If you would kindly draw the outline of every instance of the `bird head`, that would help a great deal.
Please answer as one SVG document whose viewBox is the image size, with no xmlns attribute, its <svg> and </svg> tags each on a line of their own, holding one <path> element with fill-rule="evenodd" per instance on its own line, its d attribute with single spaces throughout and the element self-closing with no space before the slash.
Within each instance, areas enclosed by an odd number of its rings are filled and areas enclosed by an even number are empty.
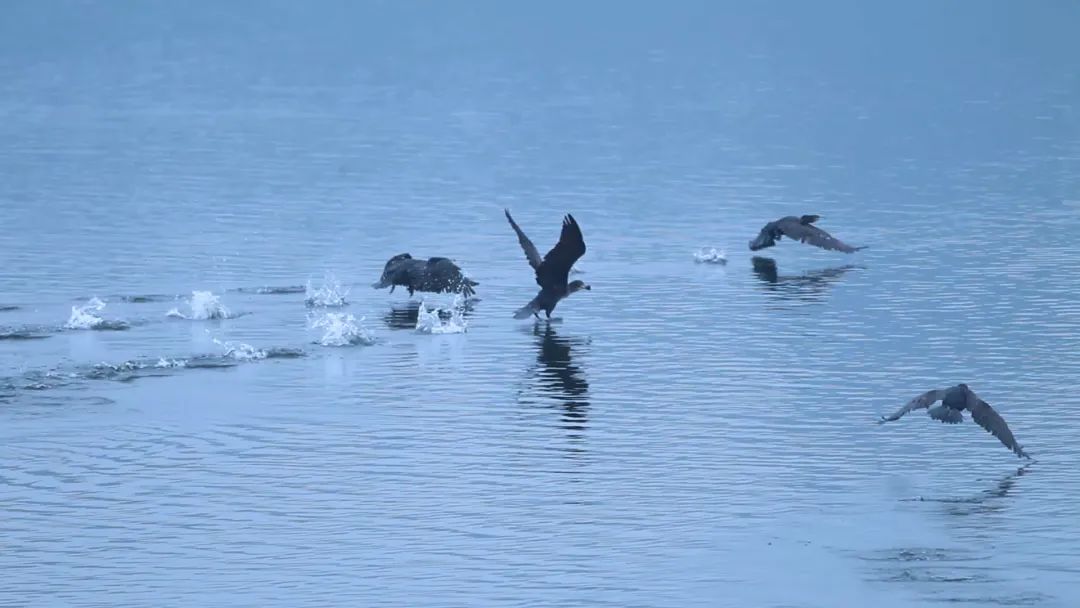
<svg viewBox="0 0 1080 608">
<path fill-rule="evenodd" d="M 568 284 L 568 294 L 576 292 L 582 290 L 591 290 L 591 286 L 587 284 L 581 280 L 574 280 Z"/>
<path fill-rule="evenodd" d="M 393 276 L 397 267 L 401 262 L 413 259 L 409 252 L 392 256 L 385 265 L 384 270 L 379 281 L 372 284 L 372 288 L 381 289 L 392 285 L 393 281 Z"/>
<path fill-rule="evenodd" d="M 766 225 L 759 233 L 755 239 L 749 242 L 749 248 L 751 251 L 755 251 L 775 245 L 775 236 L 771 225 Z"/>
</svg>

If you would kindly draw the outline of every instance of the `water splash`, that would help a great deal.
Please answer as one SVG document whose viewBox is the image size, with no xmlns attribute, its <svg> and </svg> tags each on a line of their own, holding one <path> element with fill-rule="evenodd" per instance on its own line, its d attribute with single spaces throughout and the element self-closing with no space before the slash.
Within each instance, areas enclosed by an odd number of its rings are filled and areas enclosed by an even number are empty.
<svg viewBox="0 0 1080 608">
<path fill-rule="evenodd" d="M 70 330 L 126 330 L 131 326 L 127 323 L 119 320 L 107 320 L 96 314 L 104 310 L 106 306 L 105 302 L 94 296 L 84 306 L 72 306 L 71 315 L 63 327 Z"/>
<path fill-rule="evenodd" d="M 219 297 L 209 291 L 193 291 L 192 296 L 188 303 L 190 314 L 183 313 L 178 308 L 174 308 L 167 312 L 165 316 L 190 320 L 216 320 L 233 318 L 233 314 L 221 301 Z"/>
<path fill-rule="evenodd" d="M 306 285 L 305 296 L 305 305 L 311 308 L 342 307 L 347 305 L 346 297 L 349 292 L 349 288 L 345 287 L 332 275 L 329 274 L 324 277 L 322 286 L 314 290 L 310 279 Z"/>
<path fill-rule="evenodd" d="M 447 312 L 451 315 L 444 321 L 440 315 L 441 309 L 437 308 L 428 309 L 425 302 L 421 302 L 418 311 L 415 332 L 426 334 L 454 334 L 467 332 L 467 323 L 463 316 L 464 304 L 462 297 L 457 295 L 452 306 Z"/>
<path fill-rule="evenodd" d="M 280 348 L 260 349 L 242 342 L 224 342 L 212 337 L 213 342 L 224 349 L 223 358 L 241 362 L 247 362 L 275 358 L 299 358 L 305 355 L 304 350 L 291 348 Z"/>
<path fill-rule="evenodd" d="M 724 251 L 709 247 L 707 248 L 702 248 L 693 253 L 695 262 L 701 264 L 699 263 L 726 265 L 728 260 Z"/>
<path fill-rule="evenodd" d="M 323 346 L 336 347 L 359 345 L 372 345 L 375 341 L 374 337 L 363 325 L 363 316 L 358 321 L 352 314 L 328 312 L 311 322 L 311 328 L 316 329 L 322 329 L 324 333 L 318 343 Z"/>
</svg>

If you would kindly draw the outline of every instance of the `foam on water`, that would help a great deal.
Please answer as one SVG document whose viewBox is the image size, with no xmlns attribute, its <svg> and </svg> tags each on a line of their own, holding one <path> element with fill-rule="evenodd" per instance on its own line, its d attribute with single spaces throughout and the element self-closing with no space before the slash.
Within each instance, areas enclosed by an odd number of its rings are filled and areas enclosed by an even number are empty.
<svg viewBox="0 0 1080 608">
<path fill-rule="evenodd" d="M 311 328 L 322 329 L 324 333 L 318 343 L 324 346 L 334 347 L 358 345 L 369 345 L 374 343 L 374 337 L 363 325 L 363 316 L 358 321 L 352 314 L 332 312 L 328 312 L 311 322 Z"/>
<path fill-rule="evenodd" d="M 174 308 L 167 312 L 165 316 L 191 320 L 216 320 L 233 318 L 233 313 L 221 302 L 220 297 L 209 291 L 193 291 L 192 296 L 188 303 L 190 314 L 183 313 L 178 308 Z"/>
<path fill-rule="evenodd" d="M 710 247 L 704 247 L 693 253 L 695 262 L 701 264 L 699 263 L 726 265 L 727 263 L 727 259 L 725 253 L 721 248 L 720 250 Z"/>
<path fill-rule="evenodd" d="M 104 310 L 107 305 L 101 299 L 94 297 L 82 306 L 72 306 L 71 315 L 63 327 L 70 330 L 124 330 L 129 328 L 129 324 L 123 321 L 115 320 L 107 320 L 96 314 Z"/>
<path fill-rule="evenodd" d="M 455 298 L 452 308 L 446 311 L 450 313 L 449 318 L 444 321 L 440 315 L 441 309 L 437 308 L 428 309 L 425 302 L 421 302 L 418 311 L 415 332 L 426 334 L 449 334 L 464 333 L 467 329 L 467 324 L 463 315 L 463 301 L 460 295 Z"/>
<path fill-rule="evenodd" d="M 307 283 L 305 291 L 305 305 L 309 307 L 341 307 L 347 305 L 346 297 L 349 292 L 349 288 L 345 287 L 332 275 L 329 274 L 324 277 L 322 285 L 318 288 L 314 289 L 310 280 Z"/>
</svg>

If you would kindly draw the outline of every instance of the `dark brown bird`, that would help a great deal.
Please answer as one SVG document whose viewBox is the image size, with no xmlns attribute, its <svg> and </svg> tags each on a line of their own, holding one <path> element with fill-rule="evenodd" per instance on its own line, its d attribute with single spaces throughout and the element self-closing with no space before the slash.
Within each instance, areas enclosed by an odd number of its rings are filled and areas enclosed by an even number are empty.
<svg viewBox="0 0 1080 608">
<path fill-rule="evenodd" d="M 855 247 L 846 244 L 820 228 L 813 225 L 821 217 L 817 215 L 804 215 L 800 217 L 787 216 L 766 224 L 755 239 L 749 243 L 750 250 L 755 251 L 775 245 L 783 236 L 828 250 L 835 250 L 847 253 L 851 253 L 865 248 L 865 246 Z"/>
<path fill-rule="evenodd" d="M 372 285 L 376 290 L 390 286 L 392 292 L 396 286 L 402 286 L 407 288 L 411 297 L 415 291 L 439 293 L 448 292 L 460 293 L 467 297 L 475 295 L 475 287 L 479 283 L 464 276 L 460 267 L 451 260 L 444 257 L 432 257 L 425 261 L 414 259 L 408 252 L 391 257 L 386 264 L 380 280 Z"/>
<path fill-rule="evenodd" d="M 970 412 L 974 421 L 997 438 L 1019 457 L 1032 459 L 1017 442 L 1005 421 L 990 405 L 981 399 L 965 384 L 960 384 L 944 389 L 931 390 L 915 398 L 891 415 L 882 417 L 880 423 L 897 420 L 910 411 L 927 408 L 929 416 L 944 423 L 956 424 L 964 420 L 962 412 L 966 409 Z M 929 407 L 940 400 L 943 404 L 933 407 Z"/>
<path fill-rule="evenodd" d="M 591 286 L 580 280 L 575 280 L 568 283 L 568 276 L 573 265 L 587 250 L 580 227 L 572 215 L 566 215 L 563 221 L 559 242 L 542 258 L 535 246 L 515 222 L 509 211 L 505 209 L 505 214 L 516 235 L 530 265 L 535 271 L 537 284 L 541 287 L 539 294 L 531 301 L 514 314 L 515 319 L 525 319 L 531 314 L 539 318 L 538 312 L 543 310 L 548 319 L 559 302 L 567 296 L 580 290 L 591 290 Z"/>
</svg>

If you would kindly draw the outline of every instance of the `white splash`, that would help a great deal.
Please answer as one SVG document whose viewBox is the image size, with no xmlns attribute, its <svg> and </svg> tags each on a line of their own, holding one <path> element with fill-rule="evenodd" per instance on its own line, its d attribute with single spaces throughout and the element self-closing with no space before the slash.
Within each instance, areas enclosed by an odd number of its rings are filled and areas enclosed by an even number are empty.
<svg viewBox="0 0 1080 608">
<path fill-rule="evenodd" d="M 209 291 L 193 291 L 192 296 L 188 303 L 190 314 L 183 313 L 178 308 L 174 308 L 167 312 L 165 316 L 191 320 L 214 320 L 231 318 L 232 314 L 216 295 Z"/>
<path fill-rule="evenodd" d="M 93 329 L 101 326 L 105 323 L 104 319 L 96 314 L 102 311 L 106 306 L 105 302 L 96 297 L 92 297 L 84 306 L 72 306 L 71 313 L 69 319 L 64 326 L 67 329 Z"/>
<path fill-rule="evenodd" d="M 312 308 L 319 307 L 341 307 L 347 304 L 346 298 L 350 290 L 345 287 L 332 275 L 329 274 L 324 277 L 322 286 L 314 290 L 312 284 L 309 278 L 306 286 L 305 295 L 305 305 Z"/>
<path fill-rule="evenodd" d="M 701 263 L 726 265 L 727 259 L 724 251 L 709 247 L 710 248 L 701 248 L 693 254 L 696 263 Z"/>
<path fill-rule="evenodd" d="M 335 347 L 358 345 L 369 345 L 374 343 L 374 337 L 363 325 L 363 316 L 358 321 L 352 314 L 329 312 L 311 322 L 311 328 L 322 329 L 324 333 L 318 343 L 324 346 Z"/>
<path fill-rule="evenodd" d="M 418 310 L 417 321 L 415 329 L 416 333 L 433 334 L 454 334 L 467 332 L 467 323 L 463 316 L 463 300 L 459 294 L 454 300 L 452 307 L 446 312 L 450 312 L 450 318 L 444 321 L 440 315 L 441 309 L 435 308 L 428 310 L 425 302 L 421 302 Z"/>
<path fill-rule="evenodd" d="M 233 359 L 237 361 L 253 361 L 266 359 L 269 353 L 265 350 L 259 349 L 245 343 L 222 342 L 216 338 L 212 338 L 213 342 L 224 349 L 223 357 Z"/>
<path fill-rule="evenodd" d="M 167 359 L 161 356 L 154 366 L 155 368 L 182 368 L 187 366 L 188 362 L 186 359 Z"/>
</svg>

